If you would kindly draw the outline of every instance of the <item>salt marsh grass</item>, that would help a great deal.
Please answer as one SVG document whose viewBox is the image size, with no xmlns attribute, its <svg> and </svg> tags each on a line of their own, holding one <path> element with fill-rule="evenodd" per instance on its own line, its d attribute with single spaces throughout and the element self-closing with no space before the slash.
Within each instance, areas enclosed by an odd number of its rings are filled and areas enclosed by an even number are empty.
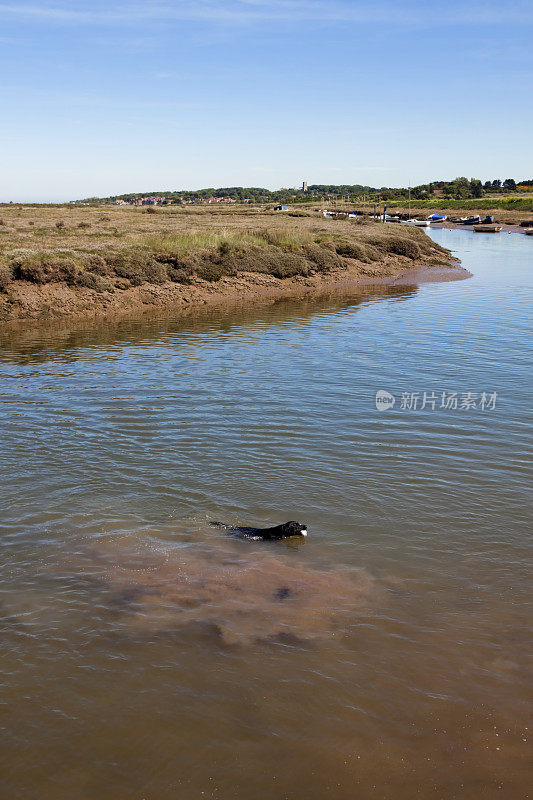
<svg viewBox="0 0 533 800">
<path fill-rule="evenodd" d="M 268 209 L 258 210 L 196 209 L 192 212 L 160 208 L 157 214 L 144 214 L 143 209 L 107 207 L 104 215 L 101 207 L 10 206 L 2 210 L 2 233 L 0 237 L 1 291 L 7 293 L 13 280 L 40 284 L 58 283 L 110 292 L 149 283 L 209 281 L 216 282 L 224 276 L 234 276 L 242 272 L 266 273 L 278 279 L 344 269 L 359 262 L 362 272 L 366 263 L 385 264 L 393 258 L 401 263 L 431 257 L 446 263 L 445 251 L 418 230 L 385 226 L 367 218 L 363 221 L 325 219 L 317 212 L 301 217 L 274 214 Z"/>
</svg>

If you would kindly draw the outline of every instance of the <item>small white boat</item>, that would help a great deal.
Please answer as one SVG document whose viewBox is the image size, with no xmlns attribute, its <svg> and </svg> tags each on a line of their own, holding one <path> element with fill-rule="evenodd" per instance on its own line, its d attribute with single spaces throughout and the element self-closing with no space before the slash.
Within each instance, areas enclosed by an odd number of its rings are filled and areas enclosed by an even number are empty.
<svg viewBox="0 0 533 800">
<path fill-rule="evenodd" d="M 411 188 L 409 184 L 409 218 L 406 220 L 400 220 L 401 224 L 419 227 L 428 228 L 430 227 L 430 222 L 427 220 L 423 220 L 411 219 Z"/>
<path fill-rule="evenodd" d="M 533 228 L 526 228 L 524 231 L 525 235 L 533 236 Z"/>
<path fill-rule="evenodd" d="M 427 220 L 408 219 L 410 220 L 401 220 L 401 224 L 425 228 L 429 228 L 431 223 Z"/>
</svg>

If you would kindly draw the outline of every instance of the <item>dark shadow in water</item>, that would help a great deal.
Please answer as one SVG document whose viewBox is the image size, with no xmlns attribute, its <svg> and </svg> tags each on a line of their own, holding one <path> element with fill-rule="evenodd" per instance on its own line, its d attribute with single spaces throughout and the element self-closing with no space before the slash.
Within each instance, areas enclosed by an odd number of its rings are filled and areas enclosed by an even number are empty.
<svg viewBox="0 0 533 800">
<path fill-rule="evenodd" d="M 180 333 L 186 336 L 202 335 L 214 331 L 226 332 L 259 323 L 269 324 L 292 323 L 300 325 L 318 313 L 325 314 L 356 309 L 366 302 L 385 299 L 403 301 L 410 299 L 418 293 L 418 286 L 362 287 L 349 295 L 346 291 L 326 292 L 317 295 L 277 300 L 268 305 L 249 306 L 230 304 L 214 308 L 202 306 L 180 311 L 174 314 L 155 310 L 142 316 L 88 320 L 57 319 L 49 322 L 26 321 L 6 327 L 0 333 L 0 360 L 22 364 L 45 362 L 52 359 L 71 363 L 76 361 L 78 349 L 96 347 L 111 347 L 126 343 L 132 345 L 158 340 L 165 336 Z"/>
</svg>

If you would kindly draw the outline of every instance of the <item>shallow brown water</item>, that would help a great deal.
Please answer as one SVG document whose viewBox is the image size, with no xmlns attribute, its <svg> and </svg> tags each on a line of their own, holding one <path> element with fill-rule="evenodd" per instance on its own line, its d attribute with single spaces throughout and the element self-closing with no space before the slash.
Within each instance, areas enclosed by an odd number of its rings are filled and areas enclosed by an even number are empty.
<svg viewBox="0 0 533 800">
<path fill-rule="evenodd" d="M 533 243 L 524 236 L 486 237 L 456 230 L 431 234 L 457 251 L 473 280 L 313 303 L 281 303 L 269 309 L 213 313 L 189 320 L 152 319 L 101 328 L 43 328 L 0 336 L 2 483 L 1 577 L 2 797 L 19 800 L 161 800 L 198 798 L 385 799 L 528 797 L 531 641 L 529 488 L 531 484 L 529 336 Z M 493 411 L 434 409 L 376 411 L 374 397 L 378 388 L 393 392 L 498 391 Z M 275 544 L 235 541 L 207 524 L 210 519 L 268 525 L 295 518 L 309 525 L 309 540 Z"/>
<path fill-rule="evenodd" d="M 280 637 L 304 641 L 320 637 L 334 636 L 336 627 L 343 618 L 350 621 L 362 614 L 376 591 L 372 578 L 362 571 L 338 568 L 326 570 L 302 565 L 298 559 L 289 560 L 267 550 L 250 548 L 244 553 L 242 546 L 225 543 L 197 543 L 170 551 L 162 549 L 140 554 L 136 546 L 130 553 L 124 548 L 117 552 L 116 546 L 94 552 L 96 565 L 80 572 L 97 581 L 107 596 L 117 630 L 136 631 L 150 635 L 156 632 L 198 626 L 209 628 L 227 644 L 248 644 Z"/>
</svg>

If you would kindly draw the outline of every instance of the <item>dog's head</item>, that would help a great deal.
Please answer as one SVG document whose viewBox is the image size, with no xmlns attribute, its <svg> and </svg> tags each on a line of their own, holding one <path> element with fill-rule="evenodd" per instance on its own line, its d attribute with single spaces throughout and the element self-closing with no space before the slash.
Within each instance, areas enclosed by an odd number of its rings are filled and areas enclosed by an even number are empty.
<svg viewBox="0 0 533 800">
<path fill-rule="evenodd" d="M 295 521 L 289 521 L 281 526 L 282 533 L 282 537 L 286 538 L 294 536 L 307 536 L 307 526 L 299 523 Z"/>
</svg>

